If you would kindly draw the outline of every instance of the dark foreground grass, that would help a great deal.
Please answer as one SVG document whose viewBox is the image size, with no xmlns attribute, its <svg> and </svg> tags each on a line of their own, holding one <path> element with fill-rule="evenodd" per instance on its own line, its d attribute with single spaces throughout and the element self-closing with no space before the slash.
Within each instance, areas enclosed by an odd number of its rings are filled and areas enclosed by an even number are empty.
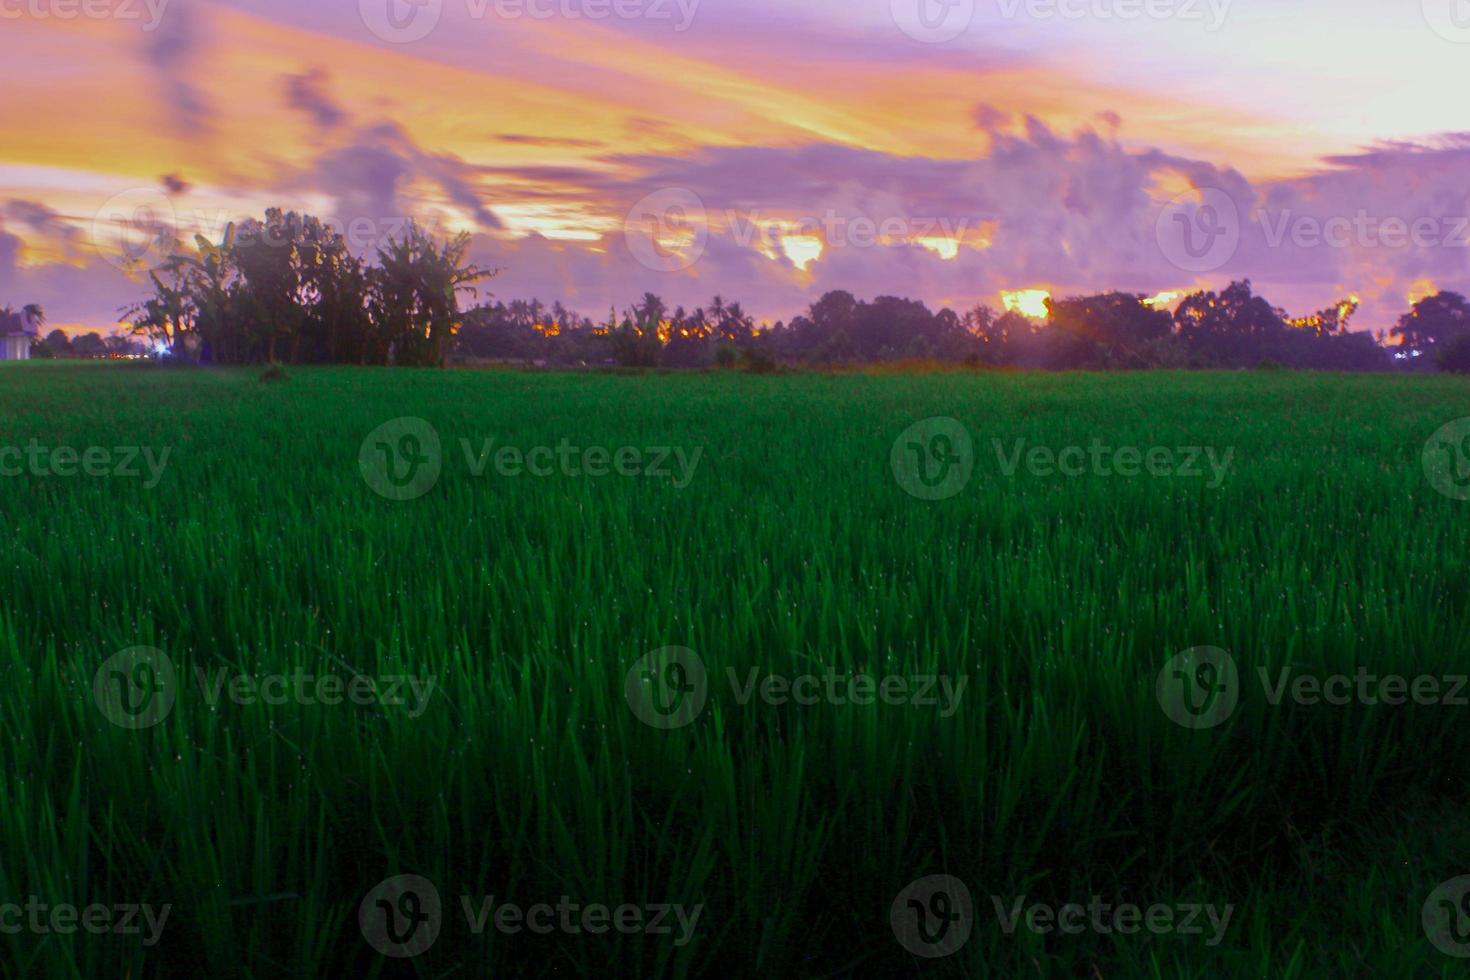
<svg viewBox="0 0 1470 980">
<path fill-rule="evenodd" d="M 1427 941 L 1420 910 L 1439 883 L 1470 872 L 1470 706 L 1269 703 L 1256 673 L 1444 675 L 1470 672 L 1470 505 L 1435 492 L 1420 463 L 1426 438 L 1470 409 L 1470 386 L 1458 380 L 1272 374 L 1055 376 L 629 376 L 346 370 L 299 371 L 268 385 L 253 373 L 33 365 L 0 370 L 0 446 L 169 448 L 162 479 L 42 475 L 0 477 L 0 754 L 0 899 L 172 906 L 161 936 L 66 934 L 0 917 L 0 972 L 7 976 L 1068 976 L 1453 976 L 1465 966 Z M 472 932 L 460 900 L 703 906 L 689 942 L 673 935 Z M 672 447 L 703 452 L 686 487 L 667 477 L 473 474 L 459 440 L 503 446 Z M 1041 902 L 1232 905 L 1224 936 L 1002 930 L 994 907 Z M 1208 447 L 1234 453 L 1225 477 L 1004 474 L 995 447 L 1089 445 L 1095 437 L 1111 447 Z M 741 702 L 726 676 L 771 673 L 966 678 L 957 707 Z M 200 689 L 196 673 L 432 679 L 428 704 L 241 703 Z M 926 416 L 954 416 L 975 438 L 974 476 L 960 494 L 930 503 L 904 492 L 889 466 L 895 438 Z M 938 873 L 964 881 L 976 906 L 971 939 L 947 958 L 914 957 L 894 936 L 889 906 L 912 881 Z M 381 880 L 404 873 L 432 880 L 445 908 L 436 942 L 416 958 L 384 958 L 360 931 L 359 906 Z M 1178 726 L 1162 710 L 1155 680 L 1173 655 L 1202 644 L 1227 650 L 1239 665 L 1239 707 L 1214 729 Z M 358 453 L 374 428 L 401 415 L 425 418 L 443 441 L 442 474 L 417 500 L 386 500 L 365 480 Z M 695 650 L 708 672 L 707 704 L 690 724 L 666 730 L 640 723 L 625 696 L 625 676 L 644 654 L 670 645 Z M 108 658 L 139 645 L 162 651 L 177 673 L 172 710 L 113 725 L 93 683 Z M 148 663 L 103 671 L 103 690 L 147 697 Z"/>
</svg>

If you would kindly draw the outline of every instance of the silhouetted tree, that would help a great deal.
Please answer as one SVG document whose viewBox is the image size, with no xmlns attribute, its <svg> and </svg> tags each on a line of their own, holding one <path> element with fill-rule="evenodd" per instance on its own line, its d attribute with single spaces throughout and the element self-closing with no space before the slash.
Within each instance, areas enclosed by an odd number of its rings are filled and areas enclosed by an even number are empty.
<svg viewBox="0 0 1470 980">
<path fill-rule="evenodd" d="M 1152 347 L 1172 334 L 1172 322 L 1169 313 L 1147 306 L 1142 295 L 1115 292 L 1104 294 L 1046 301 L 1049 328 L 1057 334 L 1057 349 L 1063 353 L 1059 367 L 1134 368 L 1150 366 Z"/>
<path fill-rule="evenodd" d="M 197 237 L 192 252 L 178 252 L 150 273 L 153 295 L 125 310 L 135 333 L 146 334 L 178 356 L 191 356 L 197 350 L 205 361 L 236 363 L 283 360 L 292 363 L 442 364 L 461 321 L 459 296 L 493 273 L 468 262 L 469 235 L 462 235 L 441 243 L 411 223 L 401 239 L 390 238 L 377 250 L 377 266 L 369 267 L 352 253 L 342 235 L 316 217 L 271 208 L 264 217 L 230 226 L 219 244 Z"/>
<path fill-rule="evenodd" d="M 342 235 L 313 216 L 275 210 L 230 229 L 218 244 L 197 238 L 192 252 L 176 254 L 150 274 L 154 294 L 127 310 L 134 328 L 178 355 L 231 364 L 277 359 L 293 363 L 442 364 L 450 353 L 544 363 L 698 367 L 716 363 L 767 371 L 780 362 L 835 364 L 916 358 L 1031 368 L 1252 367 L 1268 364 L 1347 370 L 1381 369 L 1392 365 L 1381 338 L 1349 330 L 1355 298 L 1294 320 L 1253 292 L 1249 280 L 1187 296 L 1172 316 L 1136 294 L 1113 292 L 1048 301 L 1046 322 L 980 305 L 961 315 L 947 308 L 932 313 L 922 302 L 892 295 L 863 302 L 847 291 L 829 291 L 789 323 L 759 330 L 740 304 L 716 295 L 706 307 L 685 311 L 650 293 L 599 325 L 556 302 L 549 307 L 534 298 L 488 303 L 461 312 L 458 298 L 493 273 L 468 262 L 468 234 L 441 243 L 415 226 L 380 246 L 372 266 L 350 252 Z M 1422 352 L 1470 330 L 1470 309 L 1459 294 L 1443 293 L 1419 302 L 1395 329 L 1407 352 Z M 1447 368 L 1463 354 L 1445 352 Z"/>
<path fill-rule="evenodd" d="M 1399 338 L 1404 351 L 1422 355 L 1431 354 L 1442 344 L 1447 344 L 1470 331 L 1470 306 L 1460 293 L 1442 291 L 1417 301 L 1408 313 L 1403 315 L 1391 331 L 1391 335 Z"/>
<path fill-rule="evenodd" d="M 1435 360 L 1440 369 L 1448 372 L 1460 374 L 1470 374 L 1470 330 L 1436 345 Z"/>
<path fill-rule="evenodd" d="M 55 358 L 63 358 L 73 356 L 72 344 L 66 334 L 61 329 L 54 329 L 40 342 L 40 346 L 44 352 L 44 356 Z"/>
<path fill-rule="evenodd" d="M 495 274 L 466 261 L 471 238 L 466 232 L 442 245 L 411 221 L 402 239 L 391 237 L 378 250 L 378 266 L 369 273 L 368 306 L 374 331 L 370 348 L 374 362 L 427 366 L 442 366 L 461 321 L 458 300 L 460 291 L 475 292 L 474 284 Z"/>
<path fill-rule="evenodd" d="M 102 357 L 106 355 L 107 351 L 106 343 L 96 331 L 82 334 L 73 339 L 72 348 L 76 356 L 89 358 Z"/>
<path fill-rule="evenodd" d="M 1267 357 L 1268 341 L 1286 331 L 1285 313 L 1252 292 L 1250 280 L 1232 283 L 1222 292 L 1198 292 L 1186 297 L 1175 311 L 1174 318 L 1180 338 L 1198 364 L 1205 366 L 1232 367 L 1253 367 Z"/>
</svg>

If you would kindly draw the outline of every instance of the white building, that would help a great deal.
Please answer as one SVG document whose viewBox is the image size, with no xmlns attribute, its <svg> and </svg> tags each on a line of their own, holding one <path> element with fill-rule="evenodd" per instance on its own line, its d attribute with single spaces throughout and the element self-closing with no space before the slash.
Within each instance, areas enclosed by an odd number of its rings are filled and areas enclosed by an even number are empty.
<svg viewBox="0 0 1470 980">
<path fill-rule="evenodd" d="M 0 312 L 0 361 L 21 360 L 29 360 L 32 340 L 38 336 L 40 327 L 40 320 L 33 308 L 28 307 L 19 313 Z"/>
</svg>

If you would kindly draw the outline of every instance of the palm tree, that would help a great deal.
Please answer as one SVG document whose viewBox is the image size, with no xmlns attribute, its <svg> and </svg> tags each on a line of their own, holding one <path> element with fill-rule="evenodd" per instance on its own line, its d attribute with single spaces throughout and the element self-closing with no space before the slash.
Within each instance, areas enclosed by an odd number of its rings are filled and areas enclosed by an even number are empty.
<svg viewBox="0 0 1470 980">
<path fill-rule="evenodd" d="M 371 306 L 381 333 L 385 349 L 396 363 L 443 366 L 450 343 L 460 327 L 459 292 L 479 295 L 474 284 L 495 275 L 497 270 L 485 269 L 467 261 L 471 238 L 466 232 L 441 245 L 411 221 L 403 238 L 390 237 L 378 251 L 379 267 L 374 270 Z M 538 308 L 526 308 L 527 315 L 535 316 Z"/>
<path fill-rule="evenodd" d="M 25 322 L 34 326 L 34 332 L 39 335 L 40 328 L 46 323 L 46 317 L 42 307 L 38 304 L 27 304 L 22 310 L 22 317 Z"/>
<path fill-rule="evenodd" d="M 142 301 L 123 308 L 121 314 L 130 324 L 133 335 L 144 335 L 177 357 L 184 353 L 183 338 L 194 322 L 194 306 L 186 273 L 179 266 L 166 264 L 163 269 L 149 271 L 149 278 L 154 288 L 154 295 Z M 166 283 L 159 271 L 170 272 L 170 281 Z"/>
<path fill-rule="evenodd" d="M 722 336 L 725 341 L 742 346 L 749 340 L 753 332 L 754 320 L 744 312 L 741 305 L 738 301 L 725 306 L 723 313 L 723 319 L 720 325 Z"/>
<path fill-rule="evenodd" d="M 632 317 L 640 330 L 656 334 L 661 323 L 666 318 L 667 306 L 664 300 L 651 292 L 646 292 L 641 300 L 632 307 Z"/>
</svg>

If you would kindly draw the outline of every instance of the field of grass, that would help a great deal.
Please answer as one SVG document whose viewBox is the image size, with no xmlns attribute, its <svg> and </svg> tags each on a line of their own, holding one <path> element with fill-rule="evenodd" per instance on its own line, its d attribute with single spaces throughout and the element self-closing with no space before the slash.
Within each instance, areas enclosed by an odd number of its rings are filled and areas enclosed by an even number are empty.
<svg viewBox="0 0 1470 980">
<path fill-rule="evenodd" d="M 8 976 L 1260 977 L 1464 975 L 1465 963 L 1431 944 L 1420 916 L 1437 885 L 1470 872 L 1470 706 L 1272 701 L 1258 677 L 1470 673 L 1470 505 L 1435 491 L 1420 459 L 1429 436 L 1470 411 L 1465 380 L 1273 373 L 1090 375 L 635 375 L 320 369 L 266 384 L 254 372 L 28 364 L 0 369 L 0 447 L 94 450 L 92 476 L 32 467 L 0 478 L 0 798 L 0 901 L 171 907 L 156 937 L 0 923 L 0 974 Z M 701 907 L 696 924 L 671 931 L 473 931 L 460 898 L 509 902 Z M 1223 933 L 1005 930 L 997 911 L 1038 903 L 1232 906 Z M 968 941 L 947 956 L 915 956 L 896 933 L 889 911 L 912 882 L 933 874 L 958 878 L 973 896 Z M 1057 451 L 1069 446 L 1211 448 L 1227 470 L 1130 476 L 1007 465 L 1018 444 Z M 1234 710 L 1211 728 L 1176 723 L 1167 712 L 1170 658 L 1194 647 L 1219 647 L 1238 665 Z M 928 417 L 955 418 L 973 440 L 970 478 L 946 499 L 922 500 L 893 458 L 963 447 L 900 434 Z M 428 915 L 426 901 L 373 890 L 401 873 L 432 881 L 443 905 L 434 942 L 411 958 L 380 955 L 373 910 Z M 644 469 L 668 446 L 667 474 L 568 472 L 537 477 L 494 454 L 536 448 L 639 448 Z M 828 675 L 948 682 L 952 704 L 837 704 Z M 817 704 L 744 693 L 751 672 L 823 679 Z M 301 676 L 376 679 L 380 696 L 332 699 Z M 237 675 L 320 697 L 251 698 Z M 388 681 L 405 675 L 431 694 L 387 697 Z M 677 665 L 639 660 L 668 646 L 692 650 Z"/>
</svg>

